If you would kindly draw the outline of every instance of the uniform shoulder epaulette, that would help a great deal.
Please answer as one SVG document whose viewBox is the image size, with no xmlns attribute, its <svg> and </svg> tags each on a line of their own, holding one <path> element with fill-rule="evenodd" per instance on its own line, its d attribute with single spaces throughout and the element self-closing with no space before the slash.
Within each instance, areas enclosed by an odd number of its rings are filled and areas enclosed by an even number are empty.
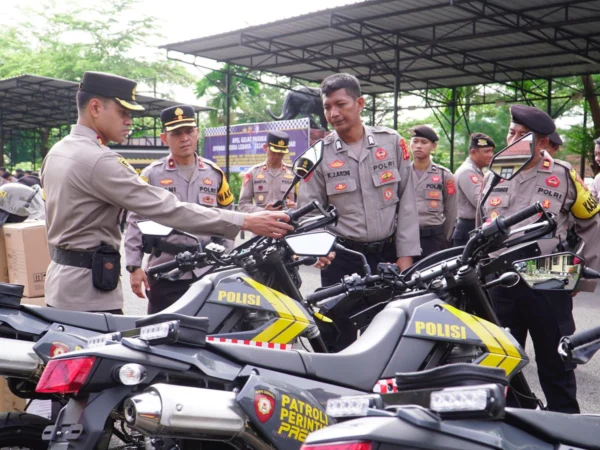
<svg viewBox="0 0 600 450">
<path fill-rule="evenodd" d="M 162 157 L 162 158 L 155 160 L 152 162 L 147 166 L 148 168 L 157 166 L 165 163 L 168 157 L 166 156 Z"/>
<path fill-rule="evenodd" d="M 206 164 L 212 167 L 218 171 L 222 174 L 224 174 L 224 172 L 216 163 L 211 160 L 200 157 L 201 161 Z"/>
<path fill-rule="evenodd" d="M 396 134 L 398 133 L 394 130 L 390 128 L 383 126 L 371 126 L 370 129 L 375 133 L 383 133 L 392 134 Z"/>
<path fill-rule="evenodd" d="M 573 168 L 571 164 L 569 162 L 557 159 L 553 159 L 554 163 L 559 165 L 562 166 L 568 170 L 572 170 Z"/>
<path fill-rule="evenodd" d="M 432 164 L 434 165 L 438 168 L 442 170 L 443 171 L 450 173 L 452 173 L 449 169 L 444 166 L 443 166 L 439 164 Z"/>
</svg>

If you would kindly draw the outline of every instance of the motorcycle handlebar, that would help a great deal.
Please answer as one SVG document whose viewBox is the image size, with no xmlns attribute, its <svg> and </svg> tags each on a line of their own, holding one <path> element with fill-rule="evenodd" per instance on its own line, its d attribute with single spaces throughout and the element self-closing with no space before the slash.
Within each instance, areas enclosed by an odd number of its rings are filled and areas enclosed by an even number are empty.
<svg viewBox="0 0 600 450">
<path fill-rule="evenodd" d="M 153 275 L 170 271 L 178 268 L 179 266 L 177 260 L 173 260 L 165 263 L 159 264 L 148 269 L 147 272 L 149 275 Z"/>
<path fill-rule="evenodd" d="M 498 219 L 499 228 L 505 233 L 509 228 L 518 223 L 538 213 L 544 211 L 540 203 L 537 202 L 532 205 L 509 216 L 505 218 L 502 218 L 502 220 Z"/>
<path fill-rule="evenodd" d="M 310 304 L 312 304 L 346 292 L 346 286 L 342 283 L 320 290 L 309 295 L 304 299 Z"/>
<path fill-rule="evenodd" d="M 568 340 L 572 349 L 586 345 L 594 342 L 600 340 L 600 326 L 594 328 L 577 333 L 570 336 L 564 337 L 563 340 Z"/>
<path fill-rule="evenodd" d="M 314 200 L 309 203 L 295 210 L 287 211 L 288 216 L 290 217 L 290 221 L 294 221 L 318 208 L 318 202 Z"/>
</svg>

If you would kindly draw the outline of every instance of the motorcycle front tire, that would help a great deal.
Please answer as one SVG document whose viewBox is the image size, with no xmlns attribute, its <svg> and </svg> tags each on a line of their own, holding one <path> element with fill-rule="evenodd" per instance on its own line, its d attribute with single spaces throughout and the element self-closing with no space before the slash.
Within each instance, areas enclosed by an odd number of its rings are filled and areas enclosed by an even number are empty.
<svg viewBox="0 0 600 450">
<path fill-rule="evenodd" d="M 26 413 L 14 412 L 0 414 L 0 449 L 18 449 L 41 450 L 47 450 L 49 445 L 49 441 L 43 441 L 42 436 L 44 429 L 53 423 L 49 420 L 36 415 Z"/>
</svg>

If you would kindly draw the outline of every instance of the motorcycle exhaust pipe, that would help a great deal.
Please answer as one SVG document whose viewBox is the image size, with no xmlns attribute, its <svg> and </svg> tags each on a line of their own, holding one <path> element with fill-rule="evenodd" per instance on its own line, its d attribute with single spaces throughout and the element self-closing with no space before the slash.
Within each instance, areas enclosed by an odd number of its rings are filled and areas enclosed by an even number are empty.
<svg viewBox="0 0 600 450">
<path fill-rule="evenodd" d="M 155 436 L 163 436 L 183 438 L 201 438 L 207 436 L 219 440 L 229 440 L 235 437 L 242 438 L 245 432 L 246 416 L 235 400 L 236 393 L 230 392 L 165 384 L 154 384 L 141 394 L 126 399 L 124 403 L 124 415 L 127 422 L 131 427 L 144 434 Z"/>
<path fill-rule="evenodd" d="M 33 342 L 16 340 L 14 339 L 0 338 L 0 369 L 0 376 L 16 375 L 22 377 L 27 378 L 36 373 L 37 369 L 43 362 L 33 350 L 35 343 Z"/>
</svg>

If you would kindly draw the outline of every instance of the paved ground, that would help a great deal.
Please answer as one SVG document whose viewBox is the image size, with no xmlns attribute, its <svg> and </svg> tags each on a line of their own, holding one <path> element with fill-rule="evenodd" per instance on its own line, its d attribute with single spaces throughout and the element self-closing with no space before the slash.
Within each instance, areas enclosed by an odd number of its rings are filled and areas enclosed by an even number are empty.
<svg viewBox="0 0 600 450">
<path fill-rule="evenodd" d="M 583 412 L 592 413 L 600 413 L 600 354 L 587 364 L 577 369 L 578 391 L 578 398 Z M 600 324 L 600 288 L 594 293 L 580 293 L 576 296 L 574 312 L 576 323 L 578 330 L 584 330 Z M 122 278 L 125 282 L 123 286 L 125 295 L 125 314 L 140 315 L 145 314 L 147 301 L 138 298 L 131 291 L 128 283 L 129 275 L 125 271 Z M 533 390 L 539 397 L 543 398 L 543 394 L 539 385 L 533 349 L 529 341 L 526 350 L 532 361 L 525 369 L 525 374 Z M 302 291 L 305 294 L 312 292 L 321 285 L 318 270 L 311 268 L 301 268 L 303 282 Z"/>
</svg>

